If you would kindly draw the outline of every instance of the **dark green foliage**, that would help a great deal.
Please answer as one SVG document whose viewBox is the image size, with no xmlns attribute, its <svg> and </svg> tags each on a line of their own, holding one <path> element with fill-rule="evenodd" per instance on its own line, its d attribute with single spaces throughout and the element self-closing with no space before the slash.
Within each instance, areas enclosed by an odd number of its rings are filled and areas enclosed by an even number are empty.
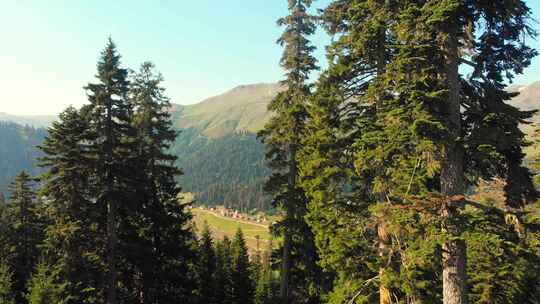
<svg viewBox="0 0 540 304">
<path fill-rule="evenodd" d="M 199 285 L 197 289 L 197 303 L 204 304 L 208 303 L 241 304 L 245 304 L 254 303 L 256 278 L 259 274 L 255 272 L 261 266 L 255 261 L 250 261 L 250 259 L 242 231 L 238 230 L 232 242 L 226 236 L 221 240 L 214 242 L 210 231 L 206 225 L 202 232 L 198 248 L 197 276 L 199 281 Z"/>
<path fill-rule="evenodd" d="M 275 303 L 280 300 L 278 296 L 279 286 L 279 273 L 273 270 L 271 266 L 270 255 L 272 251 L 272 242 L 270 242 L 270 245 L 260 258 L 260 264 L 257 270 L 258 271 L 255 282 L 256 284 L 254 298 L 254 304 L 271 304 Z"/>
<path fill-rule="evenodd" d="M 199 275 L 199 286 L 198 290 L 199 296 L 199 303 L 207 303 L 209 304 L 218 303 L 215 295 L 217 286 L 216 283 L 216 267 L 217 269 L 216 253 L 213 240 L 212 235 L 207 224 L 205 223 L 199 243 L 198 271 Z"/>
<path fill-rule="evenodd" d="M 215 298 L 218 303 L 229 304 L 233 304 L 232 295 L 233 286 L 232 285 L 232 260 L 231 243 L 229 239 L 225 236 L 221 241 L 217 242 L 216 247 L 216 262 L 215 285 Z"/>
<path fill-rule="evenodd" d="M 259 135 L 267 148 L 266 158 L 272 173 L 265 185 L 265 189 L 272 197 L 273 205 L 283 211 L 285 217 L 272 227 L 274 233 L 283 237 L 283 245 L 280 249 L 281 255 L 281 277 L 280 296 L 282 302 L 318 303 L 324 288 L 322 282 L 325 278 L 317 264 L 317 256 L 312 233 L 304 219 L 306 212 L 307 199 L 299 183 L 298 156 L 304 132 L 304 125 L 307 114 L 306 105 L 311 94 L 311 87 L 308 83 L 310 73 L 318 68 L 312 53 L 315 48 L 307 38 L 315 32 L 315 17 L 307 12 L 313 1 L 297 1 L 289 0 L 288 4 L 290 15 L 279 19 L 277 24 L 286 28 L 277 42 L 285 48 L 280 62 L 285 71 L 286 78 L 282 83 L 287 89 L 280 93 L 268 106 L 268 110 L 277 113 L 270 120 Z"/>
<path fill-rule="evenodd" d="M 109 41 L 98 63 L 98 83 L 88 85 L 90 104 L 79 110 L 68 108 L 60 117 L 60 121 L 53 124 L 41 149 L 45 153 L 41 165 L 48 170 L 42 177 L 43 187 L 41 194 L 47 202 L 45 210 L 50 219 L 43 251 L 44 261 L 44 276 L 55 276 L 50 281 L 62 287 L 58 291 L 66 303 L 83 303 L 122 302 L 169 303 L 175 301 L 190 303 L 194 300 L 193 291 L 196 287 L 194 276 L 194 236 L 187 224 L 190 217 L 178 200 L 180 190 L 175 179 L 181 172 L 174 164 L 177 158 L 167 153 L 177 134 L 171 128 L 170 116 L 167 111 L 170 105 L 161 85 L 163 79 L 151 63 L 144 63 L 128 83 L 127 70 L 120 68 L 119 56 L 113 43 Z"/>
<path fill-rule="evenodd" d="M 95 207 L 91 184 L 91 178 L 93 171 L 89 144 L 86 140 L 88 136 L 89 124 L 75 108 L 70 107 L 60 114 L 58 122 L 54 122 L 41 148 L 45 156 L 41 158 L 41 165 L 48 170 L 41 176 L 42 187 L 40 193 L 47 200 L 46 211 L 51 220 L 46 230 L 46 236 L 43 248 L 44 262 L 57 271 L 57 279 L 59 284 L 66 284 L 62 291 L 62 295 L 66 303 L 93 303 L 103 296 L 101 287 L 105 270 L 103 266 L 103 259 L 101 250 L 105 245 L 105 238 L 98 225 L 102 220 L 102 213 Z"/>
<path fill-rule="evenodd" d="M 69 297 L 65 297 L 65 291 L 64 291 L 66 284 L 57 283 L 59 280 L 58 273 L 55 273 L 55 268 L 41 262 L 37 267 L 36 271 L 29 282 L 28 291 L 26 298 L 29 304 L 46 304 L 53 303 L 64 304 L 71 300 Z"/>
<path fill-rule="evenodd" d="M 491 276 L 487 267 L 468 266 L 475 274 L 471 296 L 475 299 L 489 293 L 487 286 L 496 290 L 498 299 L 487 297 L 487 301 L 513 302 L 525 290 L 520 272 L 535 259 L 520 238 L 508 238 L 503 231 L 522 222 L 516 210 L 533 201 L 537 196 L 528 170 L 522 167 L 524 139 L 518 125 L 531 116 L 531 112 L 522 112 L 507 104 L 512 95 L 505 92 L 505 81 L 522 72 L 536 53 L 518 38 L 533 33 L 527 26 L 529 10 L 523 1 L 513 2 L 444 1 L 334 1 L 324 12 L 325 28 L 337 38 L 328 49 L 330 65 L 317 84 L 317 93 L 308 107 L 309 117 L 300 164 L 304 187 L 310 200 L 308 220 L 315 234 L 323 266 L 339 272 L 329 302 L 344 303 L 355 297 L 357 303 L 372 303 L 380 295 L 381 303 L 390 303 L 392 299 L 383 299 L 383 289 L 391 289 L 392 296 L 406 301 L 434 303 L 441 301 L 441 269 L 450 269 L 444 261 L 460 259 L 465 251 L 448 251 L 448 244 L 458 245 L 463 241 L 472 248 L 468 256 L 479 264 L 491 264 L 499 252 L 504 252 L 502 272 Z M 451 206 L 446 196 L 464 193 L 462 185 L 473 186 L 478 178 L 493 179 L 498 176 L 505 180 L 506 203 L 496 206 L 501 214 L 498 218 L 485 218 L 484 227 L 474 225 L 475 221 Z M 458 74 L 459 65 L 472 64 L 475 71 L 467 77 Z M 467 293 L 459 291 L 444 301 L 461 301 Z M 465 285 L 465 276 L 459 276 L 453 287 Z M 487 243 L 495 247 L 495 251 L 486 252 Z M 504 223 L 505 213 L 514 220 Z M 500 274 L 514 273 L 505 279 Z M 441 233 L 441 220 L 446 232 Z"/>
<path fill-rule="evenodd" d="M 224 205 L 229 208 L 240 210 L 247 213 L 254 209 L 267 210 L 271 208 L 268 197 L 263 193 L 263 182 L 268 173 L 264 160 L 264 147 L 257 139 L 255 135 L 245 134 L 237 134 L 215 139 L 208 138 L 195 129 L 182 130 L 171 149 L 171 153 L 178 156 L 178 165 L 183 169 L 184 173 L 179 179 L 184 191 L 196 193 L 196 203 L 207 205 Z"/>
<path fill-rule="evenodd" d="M 120 233 L 121 249 L 126 255 L 128 262 L 135 266 L 126 278 L 139 277 L 141 286 L 133 287 L 143 294 L 146 302 L 169 302 L 174 300 L 191 301 L 191 290 L 195 288 L 195 281 L 192 277 L 193 245 L 194 240 L 192 232 L 185 226 L 191 217 L 178 202 L 178 196 L 181 190 L 175 179 L 182 172 L 174 165 L 177 158 L 168 152 L 177 134 L 171 127 L 170 115 L 166 110 L 171 106 L 161 85 L 163 78 L 155 69 L 152 63 L 146 61 L 132 77 L 129 94 L 129 98 L 134 107 L 132 125 L 135 129 L 133 168 L 137 167 L 133 186 L 135 198 L 128 212 L 122 220 L 121 226 L 125 229 Z"/>
<path fill-rule="evenodd" d="M 0 122 L 0 191 L 9 197 L 8 186 L 12 181 L 21 171 L 25 171 L 32 175 L 37 175 L 40 171 L 37 165 L 37 159 L 40 155 L 39 151 L 36 147 L 40 144 L 46 135 L 46 130 L 42 128 L 35 128 L 7 122 Z"/>
<path fill-rule="evenodd" d="M 253 303 L 254 289 L 254 283 L 252 279 L 250 268 L 251 268 L 249 258 L 248 251 L 242 231 L 239 228 L 231 244 L 231 278 L 232 288 L 231 297 L 232 303 L 239 304 L 248 304 Z"/>
<path fill-rule="evenodd" d="M 89 83 L 85 88 L 90 103 L 81 110 L 83 116 L 88 122 L 90 131 L 87 138 L 89 142 L 89 152 L 94 162 L 90 165 L 94 168 L 93 188 L 96 193 L 96 205 L 105 217 L 98 224 L 106 233 L 106 245 L 103 252 L 106 264 L 106 297 L 108 303 L 115 304 L 118 298 L 117 291 L 118 273 L 117 268 L 119 260 L 117 252 L 118 238 L 119 214 L 127 211 L 130 207 L 128 203 L 131 198 L 134 173 L 136 169 L 133 161 L 134 141 L 135 131 L 131 123 L 133 111 L 132 104 L 127 100 L 128 88 L 128 71 L 120 66 L 120 56 L 117 52 L 115 44 L 110 39 L 102 52 L 97 64 L 96 83 Z"/>
<path fill-rule="evenodd" d="M 16 178 L 9 188 L 11 195 L 10 203 L 4 208 L 2 216 L 2 226 L 3 234 L 1 247 L 3 252 L 0 258 L 6 263 L 13 273 L 13 282 L 12 289 L 17 303 L 25 303 L 24 298 L 27 288 L 28 282 L 40 255 L 38 246 L 40 245 L 43 239 L 43 220 L 38 213 L 39 208 L 33 188 L 34 184 L 32 179 L 27 173 L 23 171 Z"/>
<path fill-rule="evenodd" d="M 12 277 L 13 275 L 8 266 L 4 261 L 0 261 L 0 303 L 5 304 L 15 304 L 15 299 L 13 295 L 12 286 Z"/>
</svg>

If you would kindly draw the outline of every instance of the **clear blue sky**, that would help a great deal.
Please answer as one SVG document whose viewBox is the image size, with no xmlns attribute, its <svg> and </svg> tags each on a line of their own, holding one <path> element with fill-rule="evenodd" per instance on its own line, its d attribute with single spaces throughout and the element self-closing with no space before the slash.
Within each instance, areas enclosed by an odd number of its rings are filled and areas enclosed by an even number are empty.
<svg viewBox="0 0 540 304">
<path fill-rule="evenodd" d="M 109 34 L 116 41 L 125 66 L 136 68 L 142 61 L 151 60 L 164 75 L 168 94 L 175 103 L 186 104 L 198 102 L 207 97 L 219 94 L 237 85 L 264 82 L 274 82 L 281 79 L 283 73 L 278 64 L 282 49 L 274 43 L 282 31 L 274 21 L 287 12 L 287 0 L 172 0 L 168 1 L 102 0 L 49 1 L 35 0 L 4 0 L 0 14 L 0 36 L 2 40 L 0 51 L 0 112 L 15 114 L 56 114 L 70 104 L 78 106 L 85 102 L 83 86 L 93 79 L 97 58 Z M 540 58 L 515 82 L 525 84 L 540 79 Z M 315 40 L 319 48 L 317 55 L 323 59 L 323 48 L 328 39 L 320 33 Z M 527 0 L 533 9 L 536 19 L 540 20 L 540 0 Z M 330 0 L 318 0 L 317 7 L 325 5 Z M 536 41 L 532 44 L 540 49 L 540 43 Z"/>
</svg>

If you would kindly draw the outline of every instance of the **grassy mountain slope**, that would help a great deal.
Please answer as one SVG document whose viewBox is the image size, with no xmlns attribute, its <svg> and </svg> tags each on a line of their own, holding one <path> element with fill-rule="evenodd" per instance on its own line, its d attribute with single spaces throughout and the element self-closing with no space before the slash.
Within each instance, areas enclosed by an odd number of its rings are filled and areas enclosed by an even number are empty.
<svg viewBox="0 0 540 304">
<path fill-rule="evenodd" d="M 269 172 L 264 163 L 264 147 L 254 134 L 264 127 L 271 115 L 267 110 L 268 103 L 283 89 L 279 84 L 254 84 L 239 86 L 223 94 L 209 98 L 195 105 L 184 106 L 176 105 L 171 109 L 174 127 L 182 131 L 171 150 L 179 157 L 178 165 L 185 171 L 180 180 L 183 190 L 195 193 L 197 202 L 207 205 L 223 205 L 247 212 L 254 209 L 270 209 L 269 202 L 262 188 L 263 182 Z"/>
<path fill-rule="evenodd" d="M 225 93 L 205 100 L 195 105 L 183 106 L 174 106 L 173 111 L 175 122 L 175 126 L 180 129 L 192 128 L 196 129 L 209 138 L 220 138 L 228 135 L 240 133 L 255 133 L 262 128 L 268 120 L 270 116 L 267 110 L 267 105 L 277 94 L 282 88 L 279 84 L 255 84 L 239 86 Z"/>
</svg>

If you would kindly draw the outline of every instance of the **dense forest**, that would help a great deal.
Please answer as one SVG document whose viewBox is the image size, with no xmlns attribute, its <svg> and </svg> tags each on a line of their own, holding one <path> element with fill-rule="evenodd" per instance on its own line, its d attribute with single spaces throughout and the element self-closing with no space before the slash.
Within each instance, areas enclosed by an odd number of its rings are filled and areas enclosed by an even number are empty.
<svg viewBox="0 0 540 304">
<path fill-rule="evenodd" d="M 263 193 L 263 181 L 269 173 L 264 161 L 264 147 L 253 133 L 232 134 L 219 138 L 209 138 L 194 128 L 178 130 L 178 136 L 170 148 L 170 152 L 177 157 L 177 164 L 185 174 L 178 177 L 178 181 L 183 187 L 184 191 L 196 193 L 196 203 L 208 206 L 223 205 L 246 213 L 255 210 L 271 211 L 272 207 L 267 196 Z M 47 134 L 47 130 L 43 128 L 35 128 L 8 122 L 0 122 L 0 192 L 7 194 L 9 184 L 19 172 L 23 170 L 33 175 L 37 175 L 41 170 L 38 166 L 38 158 L 41 154 L 38 148 Z"/>
<path fill-rule="evenodd" d="M 424 0 L 334 0 L 322 11 L 312 9 L 312 0 L 288 0 L 289 14 L 276 22 L 285 29 L 277 42 L 284 48 L 280 64 L 285 73 L 280 91 L 267 107 L 274 114 L 257 137 L 241 134 L 210 141 L 192 128 L 180 134 L 174 129 L 163 79 L 152 63 L 144 62 L 136 72 L 123 67 L 116 45 L 109 39 L 98 61 L 96 78 L 85 86 L 89 102 L 80 109 L 67 108 L 51 126 L 39 148 L 41 173 L 34 177 L 23 171 L 10 183 L 10 198 L 0 204 L 0 303 L 194 303 L 261 304 L 266 303 L 391 304 L 540 303 L 540 205 L 534 172 L 540 170 L 540 153 L 524 167 L 524 149 L 530 145 L 521 128 L 524 124 L 537 129 L 538 139 L 540 127 L 529 125 L 535 110 L 520 110 L 509 103 L 518 93 L 506 89 L 516 75 L 522 74 L 538 52 L 526 44 L 536 36 L 529 8 L 524 1 Z M 259 199 L 264 195 L 282 215 L 270 226 L 277 242 L 249 254 L 241 229 L 232 239 L 215 239 L 207 226 L 200 231 L 193 227 L 188 203 L 181 201 L 182 182 L 211 200 L 235 201 L 218 195 L 222 188 L 233 188 L 240 179 L 249 180 L 242 209 L 266 207 Z M 334 38 L 326 48 L 329 66 L 321 71 L 310 39 L 320 27 Z M 261 151 L 252 148 L 258 139 L 264 144 L 265 161 L 259 160 Z M 194 155 L 183 163 L 184 178 L 176 155 Z M 259 189 L 263 164 L 269 175 Z M 221 150 L 234 157 L 212 159 Z M 320 76 L 313 82 L 313 74 L 320 69 Z M 202 181 L 216 187 L 201 188 Z"/>
<path fill-rule="evenodd" d="M 0 122 L 0 174 L 0 193 L 7 193 L 7 187 L 10 183 L 20 171 L 24 170 L 33 175 L 39 173 L 39 169 L 37 165 L 37 157 L 41 154 L 37 146 L 41 144 L 47 133 L 46 129 L 42 128 L 36 128 L 29 126 L 24 126 L 9 122 Z"/>
<path fill-rule="evenodd" d="M 185 191 L 197 193 L 196 202 L 208 206 L 221 205 L 240 210 L 246 213 L 255 209 L 268 211 L 271 207 L 268 198 L 263 191 L 263 182 L 268 173 L 264 160 L 264 147 L 254 135 L 248 133 L 242 134 L 232 134 L 216 139 L 206 137 L 194 128 L 181 130 L 177 139 L 171 149 L 171 153 L 178 157 L 178 165 L 184 173 L 178 180 Z"/>
</svg>

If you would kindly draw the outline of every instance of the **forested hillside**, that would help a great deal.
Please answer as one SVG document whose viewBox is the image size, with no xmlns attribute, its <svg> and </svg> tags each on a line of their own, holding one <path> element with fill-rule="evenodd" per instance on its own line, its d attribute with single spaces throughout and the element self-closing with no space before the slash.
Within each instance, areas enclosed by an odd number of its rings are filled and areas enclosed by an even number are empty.
<svg viewBox="0 0 540 304">
<path fill-rule="evenodd" d="M 276 43 L 283 49 L 279 64 L 284 74 L 279 84 L 244 85 L 191 106 L 172 105 L 163 77 L 151 61 L 142 62 L 137 69 L 125 65 L 114 41 L 109 37 L 83 87 L 87 102 L 79 108 L 68 106 L 46 131 L 5 122 L 0 129 L 0 156 L 7 176 L 18 173 L 9 185 L 10 197 L 0 197 L 0 304 L 185 304 L 540 304 L 540 126 L 538 122 L 539 82 L 528 86 L 509 86 L 532 65 L 539 52 L 529 43 L 537 37 L 530 1 L 398 0 L 329 0 L 323 8 L 314 6 L 314 0 L 282 0 L 289 12 L 276 21 L 283 30 Z M 191 191 L 202 205 L 222 204 L 245 212 L 272 207 L 278 216 L 259 215 L 255 218 L 223 208 L 193 208 Z M 209 57 L 198 52 L 186 63 L 197 70 Z M 315 34 L 322 29 L 333 38 L 323 47 Z M 221 48 L 208 48 L 218 60 L 228 60 Z M 180 27 L 170 27 L 175 37 L 189 33 Z M 258 2 L 265 14 L 275 1 Z M 322 63 L 316 49 L 324 50 L 327 61 Z M 222 5 L 217 1 L 211 4 L 224 13 Z M 35 157 L 42 172 L 35 174 Z M 236 6 L 232 18 L 242 17 Z M 200 11 L 186 10 L 197 18 Z"/>
<path fill-rule="evenodd" d="M 40 128 L 36 128 L 29 126 L 25 126 L 9 122 L 4 122 L 0 121 L 0 192 L 6 193 L 7 189 L 7 185 L 23 170 L 31 174 L 35 174 L 39 172 L 37 165 L 37 158 L 40 154 L 37 145 L 41 144 L 47 133 L 46 129 Z"/>
<path fill-rule="evenodd" d="M 257 84 L 239 86 L 221 95 L 213 97 L 196 104 L 188 106 L 172 105 L 170 109 L 173 125 L 179 131 L 179 135 L 171 148 L 172 153 L 178 156 L 178 164 L 186 174 L 179 178 L 184 191 L 196 193 L 197 203 L 208 205 L 223 205 L 246 212 L 254 209 L 267 210 L 271 207 L 268 199 L 263 193 L 262 187 L 264 178 L 268 175 L 268 170 L 264 162 L 264 147 L 255 135 L 269 118 L 270 114 L 266 109 L 269 102 L 282 88 L 277 84 Z M 0 137 L 0 143 L 4 149 L 3 153 L 8 153 L 12 156 L 0 159 L 0 166 L 6 167 L 0 180 L 0 189 L 7 189 L 7 185 L 20 170 L 28 170 L 31 174 L 36 172 L 35 161 L 31 161 L 37 151 L 36 147 L 46 134 L 46 129 L 40 129 L 37 136 L 24 136 L 24 131 L 16 132 L 9 136 Z M 50 117 L 29 117 L 9 115 L 0 115 L 0 120 L 23 122 L 45 123 Z M 27 128 L 10 123 L 12 131 L 17 129 L 32 133 L 33 128 Z M 16 149 L 7 149 L 9 141 L 17 140 Z M 15 156 L 21 160 L 28 158 L 26 162 L 12 161 Z M 21 150 L 30 151 L 26 153 L 16 152 Z"/>
<path fill-rule="evenodd" d="M 268 172 L 263 159 L 264 148 L 255 135 L 247 133 L 243 134 L 230 134 L 220 138 L 208 138 L 199 131 L 193 128 L 189 128 L 181 131 L 172 148 L 172 153 L 178 157 L 178 164 L 185 174 L 179 179 L 184 191 L 197 193 L 196 198 L 198 203 L 208 205 L 224 205 L 230 208 L 239 209 L 246 212 L 256 208 L 263 211 L 270 207 L 262 189 L 263 180 L 267 176 Z"/>
<path fill-rule="evenodd" d="M 266 108 L 270 100 L 283 89 L 279 84 L 257 84 L 237 87 L 223 94 L 189 106 L 172 105 L 171 112 L 174 126 L 180 132 L 172 147 L 172 153 L 178 156 L 178 164 L 186 174 L 180 178 L 184 191 L 196 193 L 197 203 L 208 205 L 224 205 L 244 211 L 250 211 L 255 208 L 265 210 L 271 208 L 269 198 L 264 195 L 262 185 L 269 172 L 264 160 L 264 145 L 254 135 L 271 116 Z M 1 173 L 0 188 L 6 191 L 7 185 L 20 170 L 27 170 L 31 173 L 38 172 L 35 166 L 35 156 L 38 151 L 35 147 L 45 136 L 46 130 L 4 122 L 0 127 L 5 136 L 0 137 L 0 148 L 4 156 L 0 160 L 0 167 L 5 168 Z M 540 103 L 540 81 L 527 86 L 514 86 L 509 89 L 521 93 L 511 103 L 525 110 L 537 108 Z M 0 116 L 0 120 L 25 121 L 28 117 L 6 115 Z M 527 155 L 532 155 L 537 149 L 536 144 L 526 149 Z M 532 125 L 526 125 L 522 128 L 530 135 L 533 131 Z"/>
<path fill-rule="evenodd" d="M 173 126 L 181 131 L 173 146 L 173 154 L 178 155 L 178 163 L 185 174 L 180 178 L 184 191 L 196 193 L 197 203 L 207 205 L 222 205 L 247 212 L 254 209 L 267 210 L 271 208 L 269 199 L 263 193 L 263 183 L 269 172 L 264 160 L 264 147 L 256 135 L 272 115 L 267 108 L 270 101 L 284 88 L 280 84 L 255 84 L 239 86 L 217 96 L 211 97 L 199 103 L 187 106 L 175 105 L 171 107 Z"/>
</svg>

